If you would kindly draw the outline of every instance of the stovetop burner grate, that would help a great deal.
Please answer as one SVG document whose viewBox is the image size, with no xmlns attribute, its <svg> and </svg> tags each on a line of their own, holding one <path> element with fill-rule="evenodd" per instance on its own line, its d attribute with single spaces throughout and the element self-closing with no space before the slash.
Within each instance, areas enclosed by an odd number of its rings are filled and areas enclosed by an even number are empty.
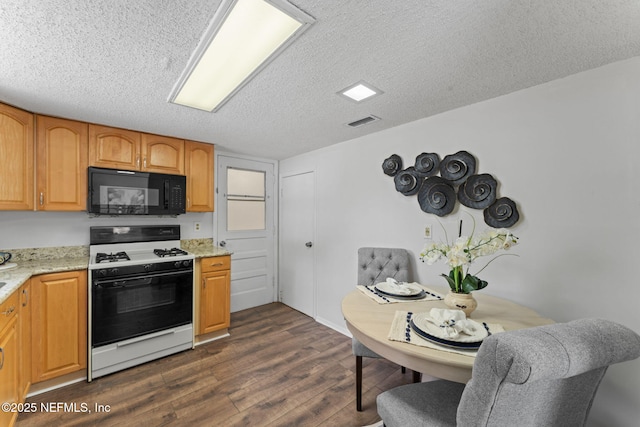
<svg viewBox="0 0 640 427">
<path fill-rule="evenodd" d="M 154 249 L 153 251 L 156 256 L 161 257 L 173 256 L 184 255 L 188 255 L 188 253 L 178 248 L 173 248 L 169 249 Z"/>
<path fill-rule="evenodd" d="M 130 260 L 130 258 L 124 250 L 119 252 L 113 253 L 106 254 L 108 253 L 96 253 L 96 263 L 107 262 L 115 262 L 123 260 Z"/>
</svg>

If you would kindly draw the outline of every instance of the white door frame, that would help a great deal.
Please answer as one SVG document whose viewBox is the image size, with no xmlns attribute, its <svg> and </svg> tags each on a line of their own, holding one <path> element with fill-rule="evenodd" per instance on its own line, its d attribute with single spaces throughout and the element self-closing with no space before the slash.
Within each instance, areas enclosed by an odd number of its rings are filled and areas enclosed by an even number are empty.
<svg viewBox="0 0 640 427">
<path fill-rule="evenodd" d="M 278 217 L 279 197 L 278 186 L 279 166 L 278 161 L 274 160 L 242 155 L 223 151 L 215 150 L 215 189 L 214 198 L 215 210 L 213 216 L 213 233 L 214 245 L 219 245 L 218 230 L 218 207 L 223 196 L 218 187 L 219 179 L 218 174 L 223 172 L 219 166 L 221 156 L 235 158 L 241 160 L 255 161 L 272 164 L 274 176 L 272 192 L 273 200 L 272 206 L 273 208 L 273 237 L 272 239 L 273 245 L 271 253 L 273 254 L 273 281 L 274 279 L 272 301 L 279 301 L 278 270 L 279 257 L 278 248 Z"/>
</svg>

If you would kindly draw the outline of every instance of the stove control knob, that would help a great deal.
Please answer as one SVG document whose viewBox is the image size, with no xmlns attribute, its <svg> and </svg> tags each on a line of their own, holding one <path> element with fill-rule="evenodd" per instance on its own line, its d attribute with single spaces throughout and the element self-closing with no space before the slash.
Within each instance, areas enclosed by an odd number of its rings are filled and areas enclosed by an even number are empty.
<svg viewBox="0 0 640 427">
<path fill-rule="evenodd" d="M 104 269 L 100 269 L 102 270 L 98 270 L 98 275 L 104 277 L 107 275 L 107 271 Z"/>
<path fill-rule="evenodd" d="M 184 260 L 183 262 L 183 266 L 185 267 L 189 267 L 191 264 L 191 260 Z"/>
<path fill-rule="evenodd" d="M 118 268 L 113 268 L 109 270 L 109 273 L 112 275 L 117 275 L 119 271 Z"/>
<path fill-rule="evenodd" d="M 176 268 L 180 268 L 181 264 L 181 262 L 179 261 L 178 261 L 174 262 L 175 269 Z"/>
<path fill-rule="evenodd" d="M 148 272 L 148 271 L 152 270 L 152 264 L 147 264 L 143 266 L 144 270 Z"/>
</svg>

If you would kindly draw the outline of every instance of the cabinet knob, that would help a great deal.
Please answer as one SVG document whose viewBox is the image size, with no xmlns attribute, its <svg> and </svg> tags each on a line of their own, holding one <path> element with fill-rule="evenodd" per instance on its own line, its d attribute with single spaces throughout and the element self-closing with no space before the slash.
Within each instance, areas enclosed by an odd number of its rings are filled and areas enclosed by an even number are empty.
<svg viewBox="0 0 640 427">
<path fill-rule="evenodd" d="M 15 307 L 14 306 L 10 306 L 8 310 L 2 312 L 2 314 L 6 315 L 7 316 L 8 316 L 15 311 Z"/>
<path fill-rule="evenodd" d="M 39 199 L 40 206 L 42 206 L 44 203 L 44 196 L 43 192 L 40 192 Z"/>
</svg>

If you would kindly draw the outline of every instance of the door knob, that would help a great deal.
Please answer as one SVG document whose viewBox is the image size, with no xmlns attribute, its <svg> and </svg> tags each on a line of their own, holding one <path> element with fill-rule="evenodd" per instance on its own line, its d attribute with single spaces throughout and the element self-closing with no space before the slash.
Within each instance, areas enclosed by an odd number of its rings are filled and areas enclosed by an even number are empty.
<svg viewBox="0 0 640 427">
<path fill-rule="evenodd" d="M 226 241 L 220 241 L 219 244 L 219 246 L 224 247 L 226 246 Z"/>
<path fill-rule="evenodd" d="M 312 242 L 308 241 L 310 242 L 306 242 L 305 245 L 305 246 L 309 248 L 313 246 Z"/>
</svg>

